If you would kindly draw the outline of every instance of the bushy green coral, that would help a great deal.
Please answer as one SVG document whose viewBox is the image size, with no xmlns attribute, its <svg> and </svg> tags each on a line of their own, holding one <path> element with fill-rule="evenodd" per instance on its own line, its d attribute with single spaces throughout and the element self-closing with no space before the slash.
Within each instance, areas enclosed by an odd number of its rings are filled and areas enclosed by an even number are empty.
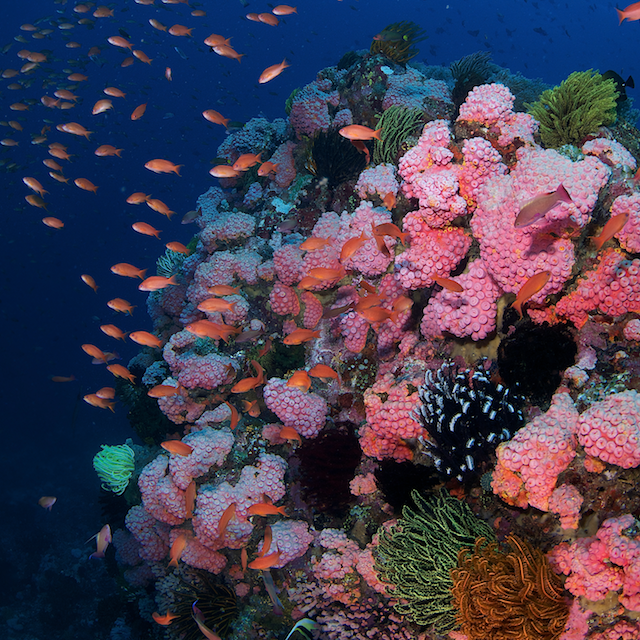
<svg viewBox="0 0 640 640">
<path fill-rule="evenodd" d="M 96 454 L 93 459 L 93 465 L 96 472 L 102 483 L 102 488 L 118 495 L 122 495 L 126 489 L 135 467 L 134 461 L 135 459 L 134 451 L 127 445 L 101 445 L 101 451 Z"/>
<path fill-rule="evenodd" d="M 376 128 L 383 129 L 380 133 L 380 140 L 375 140 L 373 155 L 373 164 L 390 163 L 396 163 L 401 145 L 407 138 L 419 131 L 423 121 L 423 115 L 421 110 L 417 108 L 409 108 L 393 106 L 385 110 L 378 120 Z"/>
<path fill-rule="evenodd" d="M 558 86 L 543 92 L 537 102 L 527 105 L 528 111 L 540 124 L 540 134 L 543 145 L 554 148 L 567 144 L 580 145 L 585 137 L 596 132 L 599 126 L 612 124 L 616 118 L 616 100 L 619 94 L 612 79 L 604 80 L 600 74 L 591 69 L 584 72 L 574 72 Z"/>
<path fill-rule="evenodd" d="M 451 591 L 453 584 L 449 571 L 456 567 L 459 551 L 464 548 L 473 549 L 476 539 L 483 536 L 489 541 L 496 540 L 493 531 L 487 524 L 475 517 L 467 504 L 452 497 L 445 490 L 425 500 L 415 489 L 411 495 L 418 509 L 403 508 L 402 517 L 388 532 L 381 528 L 379 545 L 375 568 L 382 580 L 392 585 L 389 591 L 398 601 L 394 608 L 401 614 L 408 616 L 419 625 L 432 626 L 440 633 L 446 633 L 457 626 Z"/>
</svg>

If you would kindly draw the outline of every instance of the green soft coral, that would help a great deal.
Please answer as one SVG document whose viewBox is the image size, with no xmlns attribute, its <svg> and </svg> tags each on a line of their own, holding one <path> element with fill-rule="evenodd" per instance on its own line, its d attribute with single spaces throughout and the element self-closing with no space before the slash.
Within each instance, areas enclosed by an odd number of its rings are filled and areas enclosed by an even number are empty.
<svg viewBox="0 0 640 640">
<path fill-rule="evenodd" d="M 380 538 L 375 567 L 381 580 L 391 584 L 389 592 L 398 602 L 394 607 L 398 613 L 408 616 L 419 625 L 432 626 L 440 633 L 445 633 L 457 627 L 451 592 L 453 585 L 450 571 L 457 566 L 459 551 L 464 548 L 473 549 L 477 538 L 484 537 L 490 542 L 496 539 L 491 527 L 476 517 L 466 503 L 450 496 L 445 490 L 425 500 L 416 490 L 411 493 L 417 507 L 416 511 L 405 506 L 398 522 L 387 531 L 384 527 L 380 529 Z"/>
<path fill-rule="evenodd" d="M 127 487 L 135 468 L 135 455 L 133 450 L 127 445 L 101 445 L 101 451 L 96 454 L 93 459 L 93 465 L 96 472 L 102 483 L 102 488 L 118 495 L 123 494 Z"/>
<path fill-rule="evenodd" d="M 612 79 L 604 80 L 600 73 L 590 70 L 582 72 L 574 72 L 558 86 L 543 92 L 535 103 L 527 105 L 529 113 L 540 123 L 540 134 L 543 145 L 548 148 L 555 148 L 568 144 L 581 145 L 585 137 L 596 132 L 600 126 L 613 123 L 616 118 L 616 100 L 619 95 Z"/>
</svg>

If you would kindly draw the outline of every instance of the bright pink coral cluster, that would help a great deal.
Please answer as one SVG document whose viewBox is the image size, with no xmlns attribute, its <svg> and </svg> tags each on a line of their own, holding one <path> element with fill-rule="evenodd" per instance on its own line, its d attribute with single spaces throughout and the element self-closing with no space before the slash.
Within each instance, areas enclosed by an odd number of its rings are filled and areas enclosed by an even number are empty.
<svg viewBox="0 0 640 640">
<path fill-rule="evenodd" d="M 566 469 L 576 454 L 576 434 L 578 422 L 578 413 L 569 394 L 560 392 L 556 394 L 548 411 L 544 414 L 535 418 L 516 433 L 510 441 L 500 444 L 496 451 L 498 460 L 492 475 L 492 490 L 509 504 L 524 508 L 529 505 L 544 511 L 549 511 L 549 499 L 555 487 L 558 475 Z"/>
<path fill-rule="evenodd" d="M 571 544 L 564 542 L 554 547 L 548 554 L 549 561 L 556 572 L 568 575 L 564 587 L 575 596 L 584 596 L 590 600 L 603 600 L 610 591 L 622 591 L 618 595 L 618 599 L 621 604 L 632 611 L 640 611 L 640 555 L 639 524 L 632 515 L 628 514 L 621 517 L 606 519 L 593 537 L 579 539 Z"/>
<path fill-rule="evenodd" d="M 285 426 L 293 427 L 302 437 L 311 438 L 315 437 L 324 426 L 328 409 L 326 401 L 320 396 L 314 393 L 306 392 L 296 386 L 287 386 L 286 381 L 276 377 L 269 379 L 263 390 L 264 401 L 269 409 L 275 413 Z"/>
<path fill-rule="evenodd" d="M 622 228 L 615 236 L 625 250 L 634 253 L 640 252 L 640 194 L 635 193 L 630 195 L 622 195 L 615 199 L 611 208 L 611 218 L 620 214 L 628 216 L 627 220 Z"/>
<path fill-rule="evenodd" d="M 421 380 L 396 380 L 392 374 L 385 374 L 378 379 L 373 386 L 366 390 L 364 395 L 366 423 L 360 432 L 360 444 L 365 455 L 381 460 L 385 458 L 393 458 L 397 460 L 411 459 L 413 453 L 402 441 L 426 437 L 426 431 L 414 417 L 414 411 L 420 400 L 417 390 L 421 384 Z"/>
<path fill-rule="evenodd" d="M 634 390 L 628 390 L 620 393 L 612 394 L 603 400 L 593 404 L 581 414 L 578 423 L 578 440 L 588 454 L 599 459 L 628 469 L 640 465 L 640 394 Z"/>
<path fill-rule="evenodd" d="M 332 89 L 332 82 L 327 79 L 319 79 L 307 85 L 296 94 L 292 102 L 289 120 L 298 137 L 311 136 L 319 130 L 326 131 L 331 123 L 331 117 L 329 113 L 329 106 L 337 106 L 339 101 L 339 95 L 337 91 Z"/>
</svg>

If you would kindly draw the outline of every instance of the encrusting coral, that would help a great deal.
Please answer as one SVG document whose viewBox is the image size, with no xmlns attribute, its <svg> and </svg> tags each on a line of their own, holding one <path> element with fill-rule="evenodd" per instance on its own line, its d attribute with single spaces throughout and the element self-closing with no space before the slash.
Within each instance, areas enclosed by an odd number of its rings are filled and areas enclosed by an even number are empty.
<svg viewBox="0 0 640 640">
<path fill-rule="evenodd" d="M 463 549 L 474 547 L 477 538 L 493 540 L 494 533 L 487 524 L 475 517 L 468 505 L 443 491 L 426 500 L 415 490 L 412 495 L 417 510 L 405 506 L 397 524 L 388 530 L 382 528 L 375 567 L 382 580 L 392 585 L 389 591 L 399 602 L 394 606 L 398 613 L 408 616 L 419 625 L 432 626 L 441 634 L 457 627 L 451 592 L 453 584 L 450 572 L 456 565 L 459 552 Z"/>
<path fill-rule="evenodd" d="M 613 123 L 616 118 L 616 100 L 619 95 L 612 79 L 604 80 L 600 73 L 590 70 L 582 72 L 574 72 L 558 86 L 543 92 L 537 102 L 527 105 L 529 113 L 540 123 L 540 135 L 543 146 L 556 148 L 566 144 L 580 145 L 587 135 L 595 133 L 600 126 Z"/>
<path fill-rule="evenodd" d="M 464 549 L 459 552 L 458 568 L 452 570 L 451 575 L 453 582 L 453 602 L 458 612 L 457 620 L 468 640 L 556 640 L 563 631 L 569 612 L 562 595 L 563 590 L 560 579 L 552 571 L 548 561 L 541 551 L 515 536 L 508 536 L 507 541 L 510 551 L 506 553 L 499 551 L 497 542 L 488 542 L 481 538 L 476 541 L 474 552 Z"/>
</svg>

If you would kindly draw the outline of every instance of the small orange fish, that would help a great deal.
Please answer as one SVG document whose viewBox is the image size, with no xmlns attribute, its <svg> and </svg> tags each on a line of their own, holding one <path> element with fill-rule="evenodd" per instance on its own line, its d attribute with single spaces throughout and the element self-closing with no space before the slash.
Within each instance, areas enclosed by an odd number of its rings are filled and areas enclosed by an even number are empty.
<svg viewBox="0 0 640 640">
<path fill-rule="evenodd" d="M 130 119 L 135 121 L 136 120 L 140 119 L 144 114 L 146 110 L 147 104 L 147 102 L 136 107 L 132 113 L 130 117 Z"/>
<path fill-rule="evenodd" d="M 248 567 L 253 569 L 260 570 L 266 570 L 275 565 L 279 561 L 280 557 L 279 551 L 277 551 L 268 555 L 257 558 L 247 565 Z"/>
<path fill-rule="evenodd" d="M 165 78 L 169 81 L 171 82 L 172 80 L 172 68 L 167 66 L 165 69 Z"/>
<path fill-rule="evenodd" d="M 239 416 L 238 412 L 234 406 L 227 401 L 224 402 L 228 407 L 230 411 L 230 427 L 233 431 L 237 425 L 239 421 Z"/>
<path fill-rule="evenodd" d="M 256 515 L 263 516 L 279 514 L 286 517 L 285 506 L 276 507 L 275 505 L 265 502 L 257 503 L 248 507 L 247 512 L 251 515 Z"/>
<path fill-rule="evenodd" d="M 90 191 L 96 194 L 99 187 L 95 185 L 89 180 L 85 178 L 78 178 L 74 180 L 74 184 L 83 190 Z"/>
<path fill-rule="evenodd" d="M 144 203 L 148 200 L 149 196 L 141 192 L 135 192 L 129 196 L 125 201 L 129 204 L 140 204 Z"/>
<path fill-rule="evenodd" d="M 89 540 L 96 538 L 96 552 L 93 553 L 88 557 L 93 558 L 104 558 L 107 549 L 112 540 L 111 530 L 109 525 L 107 524 L 103 526 L 100 532 L 99 532 Z"/>
<path fill-rule="evenodd" d="M 116 326 L 112 324 L 103 324 L 105 325 L 100 325 L 100 329 L 107 335 L 115 339 L 120 339 L 124 341 L 127 334 L 121 330 Z"/>
<path fill-rule="evenodd" d="M 219 298 L 209 298 L 200 303 L 197 307 L 198 310 L 209 313 L 218 312 L 232 312 L 237 302 L 229 302 Z"/>
<path fill-rule="evenodd" d="M 322 364 L 317 364 L 308 372 L 310 376 L 317 377 L 323 379 L 339 379 L 338 373 L 334 370 L 326 365 Z"/>
<path fill-rule="evenodd" d="M 312 251 L 320 249 L 331 244 L 332 240 L 328 238 L 310 237 L 301 244 L 299 248 L 306 251 Z"/>
<path fill-rule="evenodd" d="M 191 37 L 193 28 L 188 28 L 182 25 L 176 24 L 169 28 L 168 33 L 174 36 L 184 36 Z"/>
<path fill-rule="evenodd" d="M 150 389 L 147 393 L 148 397 L 157 398 L 169 397 L 175 395 L 181 392 L 181 388 L 168 385 L 162 385 L 157 385 Z"/>
<path fill-rule="evenodd" d="M 167 27 L 165 26 L 157 20 L 151 17 L 148 21 L 151 26 L 158 30 L 163 31 L 167 31 Z"/>
<path fill-rule="evenodd" d="M 99 99 L 93 107 L 92 112 L 93 115 L 97 115 L 105 112 L 108 110 L 113 108 L 113 102 L 109 99 Z"/>
<path fill-rule="evenodd" d="M 161 349 L 164 344 L 162 340 L 156 336 L 146 331 L 135 331 L 129 334 L 130 339 L 140 345 L 145 346 Z"/>
<path fill-rule="evenodd" d="M 215 285 L 208 288 L 207 292 L 218 296 L 222 296 L 238 294 L 240 291 L 240 287 L 232 287 L 228 285 Z"/>
<path fill-rule="evenodd" d="M 243 411 L 249 415 L 253 417 L 258 417 L 261 412 L 258 400 L 249 401 L 247 400 L 243 400 Z"/>
<path fill-rule="evenodd" d="M 240 63 L 242 57 L 246 54 L 240 54 L 231 47 L 232 46 L 221 44 L 223 45 L 217 45 L 212 47 L 212 50 L 217 54 L 224 57 L 235 59 Z"/>
<path fill-rule="evenodd" d="M 121 153 L 124 149 L 118 149 L 111 145 L 101 145 L 94 152 L 96 156 L 103 157 L 107 157 L 114 156 L 121 157 Z"/>
<path fill-rule="evenodd" d="M 272 173 L 277 173 L 277 170 L 281 163 L 274 163 L 269 161 L 263 163 L 258 170 L 258 176 L 263 177 L 267 176 Z"/>
<path fill-rule="evenodd" d="M 620 25 L 625 19 L 630 22 L 640 20 L 640 2 L 636 2 L 628 6 L 623 10 L 616 8 L 618 14 L 619 22 Z"/>
<path fill-rule="evenodd" d="M 265 556 L 270 549 L 272 541 L 272 531 L 270 526 L 266 524 L 264 536 L 261 548 L 256 557 L 261 557 Z"/>
<path fill-rule="evenodd" d="M 365 318 L 370 323 L 382 322 L 389 319 L 392 319 L 394 314 L 391 310 L 379 306 L 375 306 L 358 312 L 361 316 Z"/>
<path fill-rule="evenodd" d="M 149 292 L 161 290 L 169 286 L 176 286 L 180 284 L 177 279 L 178 275 L 174 275 L 169 278 L 161 276 L 152 276 L 145 279 L 138 287 L 139 290 Z"/>
<path fill-rule="evenodd" d="M 363 230 L 360 236 L 353 237 L 348 240 L 343 244 L 340 255 L 340 261 L 343 262 L 355 254 L 360 248 L 369 238 L 364 230 Z"/>
<path fill-rule="evenodd" d="M 240 171 L 235 170 L 232 166 L 226 165 L 218 165 L 209 170 L 209 174 L 214 177 L 223 178 L 234 178 L 240 176 Z"/>
<path fill-rule="evenodd" d="M 282 4 L 283 5 L 278 5 L 272 9 L 272 13 L 278 16 L 289 15 L 297 12 L 297 8 Z"/>
<path fill-rule="evenodd" d="M 25 200 L 32 206 L 40 208 L 47 209 L 47 204 L 40 196 L 33 194 L 25 196 Z"/>
<path fill-rule="evenodd" d="M 166 248 L 173 252 L 180 253 L 187 255 L 190 255 L 190 250 L 183 244 L 177 241 L 173 241 L 166 244 Z"/>
<path fill-rule="evenodd" d="M 223 36 L 216 34 L 212 34 L 204 40 L 205 44 L 210 47 L 220 46 L 223 45 L 230 46 L 230 42 L 231 38 L 224 38 Z"/>
<path fill-rule="evenodd" d="M 142 50 L 135 50 L 135 48 L 132 52 L 135 58 L 136 58 L 142 62 L 150 65 L 151 64 L 153 59 L 149 58 Z"/>
<path fill-rule="evenodd" d="M 61 128 L 64 132 L 79 136 L 83 136 L 88 139 L 93 132 L 94 131 L 89 131 L 83 126 L 74 122 L 61 125 Z"/>
<path fill-rule="evenodd" d="M 252 360 L 251 363 L 258 374 L 254 377 L 248 377 L 241 380 L 234 385 L 231 389 L 231 393 L 244 393 L 261 385 L 265 382 L 262 368 L 256 360 Z"/>
<path fill-rule="evenodd" d="M 196 484 L 194 480 L 192 480 L 185 491 L 185 498 L 186 518 L 193 518 L 193 511 L 195 506 L 196 494 L 197 489 Z"/>
<path fill-rule="evenodd" d="M 172 613 L 168 610 L 164 616 L 160 616 L 160 614 L 156 612 L 153 612 L 152 615 L 153 620 L 158 624 L 164 626 L 168 626 L 172 624 L 173 620 L 179 617 L 179 616 Z"/>
<path fill-rule="evenodd" d="M 179 177 L 180 175 L 179 169 L 185 165 L 176 165 L 171 162 L 167 160 L 161 159 L 155 159 L 148 162 L 144 165 L 147 169 L 156 173 L 176 173 Z"/>
<path fill-rule="evenodd" d="M 308 391 L 311 385 L 311 381 L 307 372 L 303 370 L 297 370 L 288 380 L 285 386 L 291 386 L 299 388 L 305 391 Z"/>
<path fill-rule="evenodd" d="M 161 214 L 166 216 L 170 219 L 175 212 L 168 207 L 164 202 L 158 199 L 146 198 L 146 203 L 151 209 Z"/>
<path fill-rule="evenodd" d="M 212 110 L 205 110 L 202 114 L 205 119 L 212 123 L 222 125 L 226 128 L 228 128 L 228 122 L 231 120 L 228 118 L 224 118 L 218 111 Z"/>
<path fill-rule="evenodd" d="M 307 329 L 299 328 L 289 334 L 283 339 L 283 343 L 290 346 L 293 345 L 298 345 L 313 339 L 320 337 L 320 331 L 318 330 L 315 331 Z"/>
<path fill-rule="evenodd" d="M 193 447 L 179 440 L 169 440 L 161 443 L 161 447 L 173 454 L 182 456 L 186 456 L 190 455 L 193 451 Z"/>
<path fill-rule="evenodd" d="M 144 279 L 147 269 L 139 269 L 133 265 L 126 263 L 117 263 L 110 268 L 111 272 L 117 275 L 125 277 L 136 278 Z"/>
<path fill-rule="evenodd" d="M 392 192 L 388 192 L 383 199 L 383 204 L 388 210 L 392 210 L 396 205 L 396 195 Z"/>
<path fill-rule="evenodd" d="M 83 400 L 92 406 L 103 409 L 110 409 L 112 412 L 116 412 L 114 410 L 115 403 L 105 399 L 99 397 L 95 394 L 88 394 L 83 396 Z"/>
<path fill-rule="evenodd" d="M 207 337 L 216 340 L 223 339 L 226 343 L 231 335 L 239 333 L 240 330 L 235 327 L 219 323 L 212 322 L 208 320 L 200 320 L 187 325 L 184 329 L 202 338 Z"/>
<path fill-rule="evenodd" d="M 45 193 L 50 193 L 44 189 L 40 182 L 34 178 L 30 177 L 23 177 L 23 182 L 31 189 L 37 193 L 43 198 Z"/>
<path fill-rule="evenodd" d="M 119 88 L 113 87 L 105 87 L 107 88 L 103 89 L 103 93 L 112 97 L 116 97 L 125 98 L 126 94 L 121 90 Z"/>
<path fill-rule="evenodd" d="M 398 239 L 406 246 L 409 234 L 405 232 L 401 232 L 397 225 L 390 223 L 383 223 L 374 227 L 374 234 L 380 236 L 390 236 Z"/>
<path fill-rule="evenodd" d="M 262 23 L 266 24 L 270 26 L 278 26 L 279 22 L 278 18 L 271 14 L 267 13 L 259 13 L 258 16 L 258 20 Z"/>
<path fill-rule="evenodd" d="M 187 544 L 187 532 L 180 532 L 175 539 L 171 546 L 170 551 L 170 559 L 169 566 L 178 567 L 178 562 Z"/>
<path fill-rule="evenodd" d="M 64 227 L 64 223 L 58 218 L 49 216 L 42 219 L 42 221 L 45 225 L 55 229 L 60 229 Z"/>
<path fill-rule="evenodd" d="M 111 400 L 115 398 L 115 389 L 112 387 L 103 387 L 97 391 L 95 395 L 100 398 L 108 400 Z"/>
<path fill-rule="evenodd" d="M 158 239 L 160 239 L 159 235 L 162 231 L 156 229 L 151 225 L 147 223 L 143 222 L 137 222 L 132 225 L 133 230 L 143 235 L 152 236 Z"/>
<path fill-rule="evenodd" d="M 115 311 L 124 313 L 132 315 L 132 311 L 135 306 L 136 305 L 132 305 L 127 301 L 121 298 L 115 298 L 107 302 L 107 306 Z"/>
<path fill-rule="evenodd" d="M 288 440 L 294 440 L 301 444 L 301 438 L 299 433 L 293 427 L 287 426 L 283 426 L 278 435 L 283 439 Z"/>
<path fill-rule="evenodd" d="M 511 305 L 518 313 L 521 319 L 523 317 L 522 310 L 522 305 L 530 298 L 541 290 L 547 283 L 551 275 L 550 271 L 546 270 L 545 271 L 539 272 L 530 277 L 522 286 L 518 292 L 516 299 Z"/>
<path fill-rule="evenodd" d="M 57 500 L 57 498 L 52 496 L 43 496 L 38 500 L 38 504 L 46 510 L 50 511 Z"/>
<path fill-rule="evenodd" d="M 612 217 L 605 225 L 599 236 L 593 238 L 593 240 L 597 250 L 600 250 L 603 245 L 623 229 L 629 219 L 629 212 L 623 212 Z"/>
<path fill-rule="evenodd" d="M 245 171 L 252 167 L 261 162 L 261 153 L 255 154 L 250 153 L 246 153 L 239 156 L 232 166 L 233 171 Z"/>
<path fill-rule="evenodd" d="M 128 380 L 132 384 L 134 383 L 135 377 L 127 368 L 122 365 L 118 364 L 112 364 L 107 366 L 107 370 L 108 370 L 116 377 L 120 377 Z"/>
<path fill-rule="evenodd" d="M 317 267 L 309 270 L 308 275 L 321 281 L 322 282 L 337 282 L 346 276 L 346 272 L 344 268 L 337 269 L 333 269 L 321 267 Z"/>
<path fill-rule="evenodd" d="M 244 571 L 246 571 L 248 564 L 248 556 L 247 552 L 246 547 L 242 547 L 241 552 L 241 567 L 244 573 Z"/>
<path fill-rule="evenodd" d="M 103 361 L 106 365 L 107 361 L 106 356 L 104 352 L 96 346 L 92 344 L 82 344 L 81 347 L 83 351 L 93 358 Z"/>
<path fill-rule="evenodd" d="M 450 291 L 459 293 L 464 291 L 462 286 L 458 283 L 451 279 L 435 275 L 431 276 L 435 282 L 442 287 Z"/>
<path fill-rule="evenodd" d="M 224 537 L 228 524 L 233 517 L 235 517 L 236 509 L 236 503 L 231 503 L 225 510 L 222 515 L 219 522 L 218 527 L 218 534 L 217 536 L 219 540 Z"/>
<path fill-rule="evenodd" d="M 289 67 L 290 65 L 287 64 L 285 59 L 283 59 L 282 63 L 273 65 L 266 68 L 261 74 L 258 81 L 260 84 L 264 84 L 272 80 L 276 77 L 281 74 L 284 69 Z"/>
<path fill-rule="evenodd" d="M 375 130 L 362 125 L 350 125 L 340 129 L 338 134 L 350 140 L 357 140 L 364 141 L 374 139 L 380 140 L 380 135 L 381 129 Z"/>
</svg>

